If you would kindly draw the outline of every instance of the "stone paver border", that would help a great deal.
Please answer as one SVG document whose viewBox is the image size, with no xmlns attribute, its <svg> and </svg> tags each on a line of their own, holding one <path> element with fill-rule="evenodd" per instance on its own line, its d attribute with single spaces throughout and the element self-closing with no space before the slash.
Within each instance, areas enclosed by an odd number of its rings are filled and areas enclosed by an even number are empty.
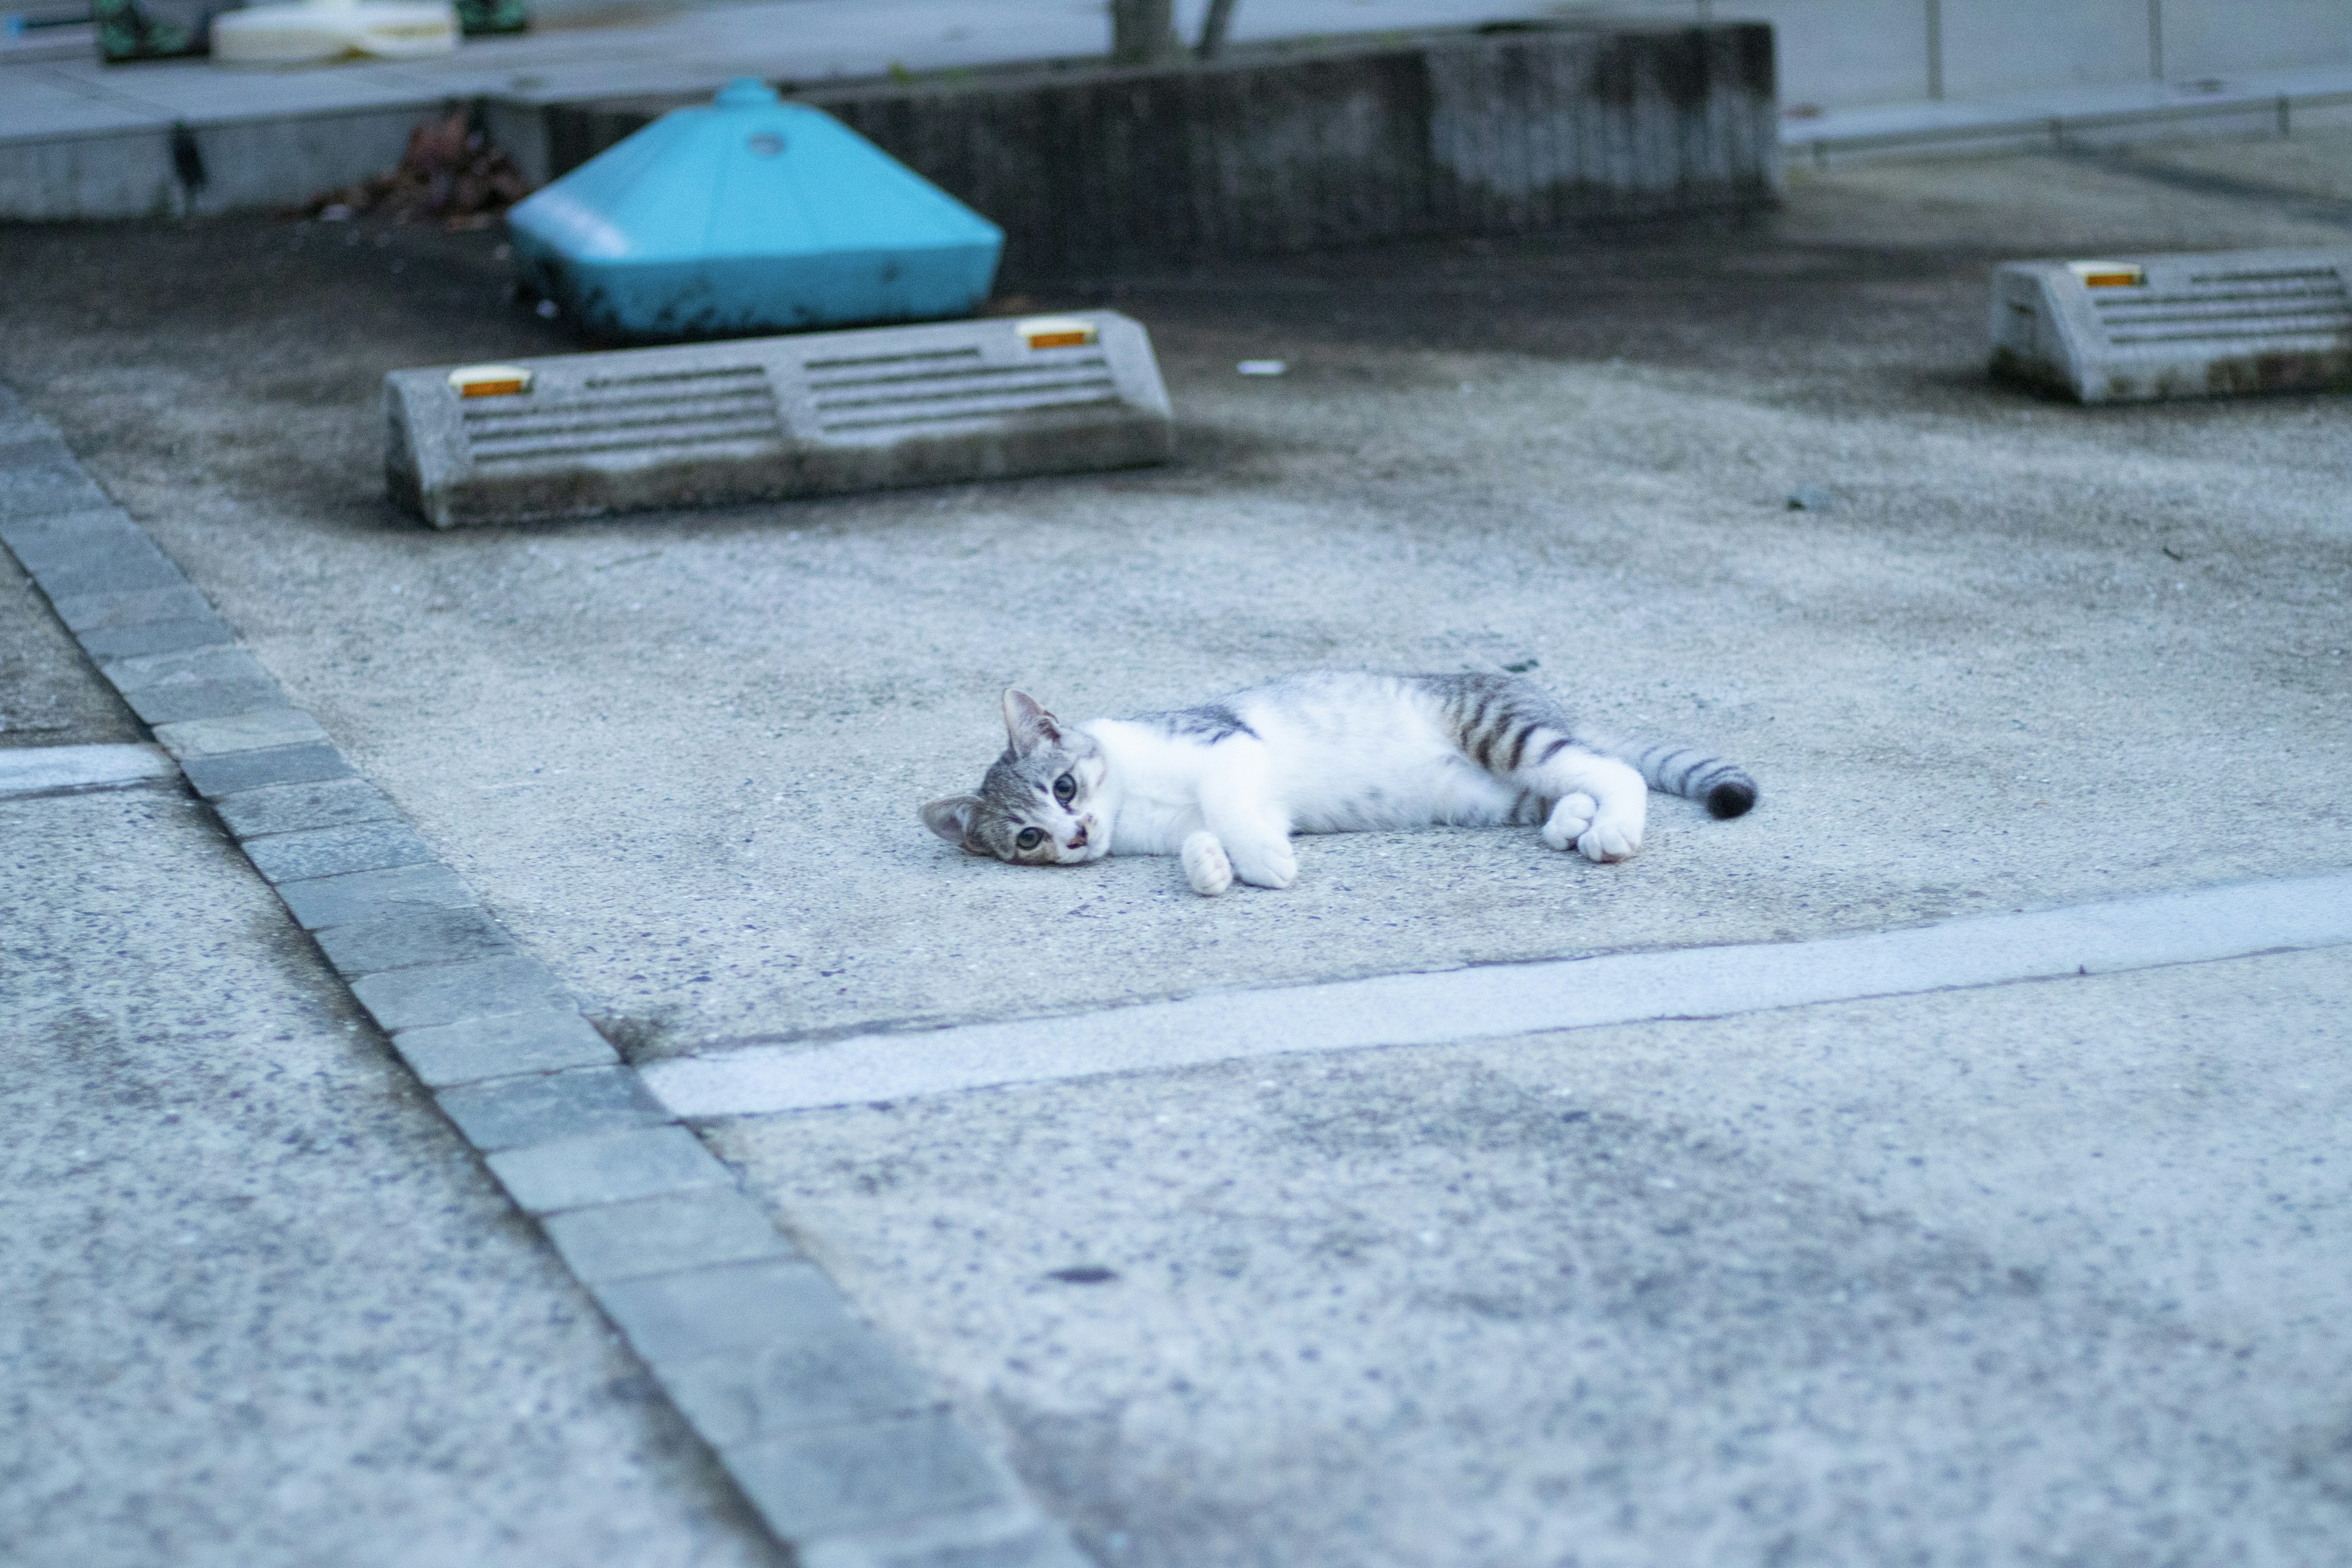
<svg viewBox="0 0 2352 1568">
<path fill-rule="evenodd" d="M 953 1417 L 929 1385 L 738 1188 L 733 1174 L 655 1097 L 585 1019 L 556 975 L 529 956 L 236 639 L 233 630 L 139 526 L 90 480 L 56 430 L 0 385 L 0 533 L 84 649 L 153 734 L 518 1205 L 531 1215 L 768 1523 L 806 1568 L 1085 1568 L 1088 1560 Z M 120 773 L 136 758 L 94 759 Z"/>
</svg>

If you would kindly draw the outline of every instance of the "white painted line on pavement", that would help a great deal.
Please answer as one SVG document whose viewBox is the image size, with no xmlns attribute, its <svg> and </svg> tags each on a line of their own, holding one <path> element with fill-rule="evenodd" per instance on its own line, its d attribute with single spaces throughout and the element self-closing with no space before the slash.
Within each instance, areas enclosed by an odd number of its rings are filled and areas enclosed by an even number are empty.
<svg viewBox="0 0 2352 1568">
<path fill-rule="evenodd" d="M 117 788 L 178 775 L 177 764 L 160 748 L 150 744 L 103 744 L 0 749 L 0 800 Z"/>
<path fill-rule="evenodd" d="M 770 1113 L 1115 1073 L 1163 1069 L 1288 1053 L 1428 1044 L 1658 1019 L 1710 1017 L 1799 1005 L 2158 966 L 2352 943 L 2352 872 L 2184 891 L 2032 913 L 1974 918 L 1914 930 L 1795 942 L 1670 950 L 1213 994 L 1076 1015 L 848 1037 L 821 1044 L 759 1046 L 643 1065 L 643 1080 L 675 1114 L 690 1118 Z"/>
</svg>

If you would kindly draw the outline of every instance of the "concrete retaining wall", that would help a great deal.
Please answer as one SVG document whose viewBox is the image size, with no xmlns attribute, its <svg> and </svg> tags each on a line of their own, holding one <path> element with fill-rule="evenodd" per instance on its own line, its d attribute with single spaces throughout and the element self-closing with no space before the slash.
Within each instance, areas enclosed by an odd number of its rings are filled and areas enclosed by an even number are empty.
<svg viewBox="0 0 2352 1568">
<path fill-rule="evenodd" d="M 1771 30 L 1738 23 L 1706 26 L 1544 27 L 1425 36 L 1400 44 L 1168 68 L 1033 73 L 946 85 L 886 86 L 799 92 L 1006 228 L 1005 277 L 1065 274 L 1118 259 L 1277 252 L 1415 235 L 1520 232 L 1594 217 L 1754 207 L 1772 201 L 1780 178 Z M 567 105 L 551 110 L 547 143 L 555 172 L 575 164 L 652 118 L 652 105 Z"/>
</svg>

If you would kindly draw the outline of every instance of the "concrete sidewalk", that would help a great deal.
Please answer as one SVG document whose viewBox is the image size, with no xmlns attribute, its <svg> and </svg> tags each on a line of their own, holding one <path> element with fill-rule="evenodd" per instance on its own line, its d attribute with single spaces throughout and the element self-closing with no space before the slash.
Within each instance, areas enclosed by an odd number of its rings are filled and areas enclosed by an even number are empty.
<svg viewBox="0 0 2352 1568">
<path fill-rule="evenodd" d="M 492 236 L 259 222 L 0 231 L 0 265 L 20 279 L 0 368 L 193 578 L 252 654 L 638 1061 L 876 1037 L 921 1060 L 929 1026 L 1066 1016 L 1115 1034 L 1118 1003 L 1583 953 L 1825 938 L 2346 869 L 2352 542 L 2340 398 L 2081 410 L 1993 388 L 1981 376 L 1986 272 L 2003 255 L 2335 242 L 2316 174 L 2252 144 L 2137 153 L 2204 189 L 2069 157 L 1880 164 L 1795 179 L 1786 211 L 1751 227 L 1389 249 L 1099 281 L 1006 308 L 1117 304 L 1153 328 L 1185 431 L 1167 471 L 435 535 L 383 501 L 375 390 L 386 368 L 560 349 L 555 329 L 502 304 Z M 2347 960 L 2339 950 L 1747 1015 L 1171 1068 L 703 1122 L 704 1145 L 1101 1563 L 1672 1563 L 1717 1559 L 2328 1563 L 2343 1536 L 2345 1176 Z M 10 1015 L 47 1021 L 28 1120 L 51 1127 L 148 1071 L 108 1020 L 163 994 L 162 958 L 91 932 L 196 902 L 177 1016 L 239 1018 L 200 1098 L 339 1086 L 284 1115 L 351 1140 L 257 1213 L 341 1234 L 344 1181 L 415 1221 L 415 1266 L 364 1286 L 531 1350 L 470 1392 L 278 1363 L 210 1319 L 176 1342 L 316 1393 L 337 1432 L 433 1396 L 483 1517 L 386 1532 L 381 1562 L 541 1548 L 534 1562 L 759 1552 L 691 1452 L 653 1460 L 660 1408 L 498 1423 L 505 1393 L 597 1407 L 611 1347 L 548 1314 L 588 1309 L 399 1079 L 290 928 L 177 795 L 32 800 L 12 807 L 33 864 Z M 1642 857 L 1595 868 L 1507 830 L 1309 839 L 1296 889 L 1195 900 L 1164 860 L 1037 873 L 961 858 L 921 832 L 913 804 L 969 783 L 996 747 L 995 694 L 1017 679 L 1068 715 L 1158 706 L 1310 665 L 1524 666 L 1607 721 L 1719 746 L 1755 768 L 1764 804 L 1732 825 L 1663 804 Z M 21 1339 L 41 1414 L 135 1461 L 88 1466 L 82 1512 L 135 1517 L 151 1474 L 198 1487 L 210 1407 L 70 1404 L 99 1374 L 77 1339 Z M 252 1442 L 215 1508 L 75 1559 L 273 1560 L 272 1498 L 362 1496 L 323 1472 L 300 1450 Z M 36 1238 L 74 1235 L 99 1180 L 163 1194 L 205 1167 L 168 1131 L 127 1121 L 115 1173 L 46 1163 Z M 119 1272 L 79 1263 L 12 1321 L 184 1294 L 160 1220 Z M 288 1266 L 260 1297 L 310 1338 L 353 1331 L 336 1275 Z M 365 1445 L 385 1516 L 429 1523 L 449 1496 Z M 66 695 L 90 740 L 137 734 L 106 701 Z M 248 1166 L 279 1122 L 206 1121 Z M 133 1043 L 179 1062 L 194 1024 Z"/>
</svg>

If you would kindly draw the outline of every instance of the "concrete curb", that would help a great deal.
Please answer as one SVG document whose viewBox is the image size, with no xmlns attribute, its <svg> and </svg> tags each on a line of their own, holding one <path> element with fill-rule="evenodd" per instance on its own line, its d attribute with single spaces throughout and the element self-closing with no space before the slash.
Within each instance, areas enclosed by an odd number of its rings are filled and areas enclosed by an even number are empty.
<svg viewBox="0 0 2352 1568">
<path fill-rule="evenodd" d="M 80 645 L 160 742 L 517 1204 L 532 1216 L 777 1536 L 814 1568 L 1086 1568 L 1089 1562 L 948 1412 L 930 1387 L 736 1187 L 733 1174 L 667 1110 L 586 1021 L 555 976 L 530 957 L 250 656 L 172 561 L 89 479 L 55 430 L 0 385 L 0 540 L 18 557 Z"/>
</svg>

